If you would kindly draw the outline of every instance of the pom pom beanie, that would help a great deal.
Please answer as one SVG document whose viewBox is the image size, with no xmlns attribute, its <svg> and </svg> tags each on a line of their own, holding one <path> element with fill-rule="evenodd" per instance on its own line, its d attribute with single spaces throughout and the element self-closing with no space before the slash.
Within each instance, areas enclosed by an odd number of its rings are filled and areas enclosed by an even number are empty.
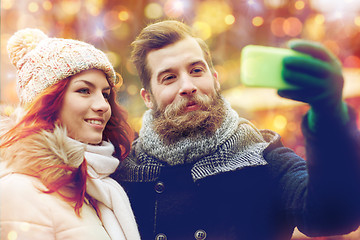
<svg viewBox="0 0 360 240">
<path fill-rule="evenodd" d="M 92 45 L 84 42 L 70 39 L 54 38 L 50 38 L 39 29 L 26 28 L 17 32 L 9 39 L 7 47 L 11 63 L 17 68 L 16 86 L 18 95 L 21 103 L 26 104 L 32 102 L 36 96 L 47 88 L 61 81 L 82 71 L 92 69 L 98 69 L 103 71 L 111 85 L 115 84 L 117 77 L 112 65 L 109 61 L 105 53 L 96 48 Z"/>
</svg>

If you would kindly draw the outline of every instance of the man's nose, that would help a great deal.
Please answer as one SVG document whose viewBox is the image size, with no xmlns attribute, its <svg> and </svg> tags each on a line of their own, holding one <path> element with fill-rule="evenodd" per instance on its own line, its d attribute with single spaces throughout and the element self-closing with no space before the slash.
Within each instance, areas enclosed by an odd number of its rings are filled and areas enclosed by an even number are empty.
<svg viewBox="0 0 360 240">
<path fill-rule="evenodd" d="M 181 96 L 192 95 L 196 93 L 197 92 L 197 88 L 193 81 L 193 79 L 189 76 L 182 76 L 181 79 L 181 87 L 179 91 L 179 92 Z"/>
</svg>

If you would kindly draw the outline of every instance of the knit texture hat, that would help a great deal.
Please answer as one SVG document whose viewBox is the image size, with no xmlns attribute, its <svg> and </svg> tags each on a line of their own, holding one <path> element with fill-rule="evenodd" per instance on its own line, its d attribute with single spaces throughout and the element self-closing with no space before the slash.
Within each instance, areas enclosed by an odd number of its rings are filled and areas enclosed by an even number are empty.
<svg viewBox="0 0 360 240">
<path fill-rule="evenodd" d="M 32 102 L 36 96 L 47 88 L 66 78 L 88 69 L 97 69 L 101 70 L 105 73 L 110 84 L 116 84 L 116 74 L 105 53 L 97 49 L 93 45 L 83 42 L 70 39 L 54 38 L 50 38 L 39 29 L 26 28 L 17 32 L 9 39 L 7 48 L 11 62 L 17 69 L 17 93 L 22 104 L 26 104 Z"/>
</svg>

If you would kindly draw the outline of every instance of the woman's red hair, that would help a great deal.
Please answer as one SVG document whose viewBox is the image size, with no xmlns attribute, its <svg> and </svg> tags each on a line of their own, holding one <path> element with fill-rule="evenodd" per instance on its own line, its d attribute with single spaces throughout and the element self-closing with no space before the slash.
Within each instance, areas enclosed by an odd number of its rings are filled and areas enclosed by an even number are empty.
<svg viewBox="0 0 360 240">
<path fill-rule="evenodd" d="M 71 78 L 67 78 L 47 88 L 43 93 L 39 94 L 35 100 L 26 108 L 26 115 L 12 128 L 3 136 L 4 142 L 1 143 L 1 148 L 10 146 L 17 141 L 30 136 L 44 130 L 52 132 L 55 127 L 66 91 Z M 134 132 L 126 121 L 127 115 L 126 111 L 116 102 L 116 93 L 112 87 L 108 101 L 111 107 L 112 113 L 103 133 L 103 140 L 108 140 L 115 146 L 115 155 L 119 160 L 123 160 L 129 153 L 134 136 Z M 78 214 L 84 202 L 86 185 L 87 173 L 87 164 L 85 159 L 79 168 L 74 168 L 67 166 L 52 166 L 58 168 L 65 169 L 72 172 L 72 173 L 63 177 L 50 182 L 43 182 L 45 186 L 49 189 L 48 193 L 55 192 L 63 196 L 65 200 L 75 203 L 75 212 Z M 61 187 L 72 185 L 76 191 L 72 196 L 66 196 L 60 193 Z M 41 179 L 42 168 L 36 175 Z M 89 198 L 91 203 L 96 207 L 93 200 Z"/>
</svg>

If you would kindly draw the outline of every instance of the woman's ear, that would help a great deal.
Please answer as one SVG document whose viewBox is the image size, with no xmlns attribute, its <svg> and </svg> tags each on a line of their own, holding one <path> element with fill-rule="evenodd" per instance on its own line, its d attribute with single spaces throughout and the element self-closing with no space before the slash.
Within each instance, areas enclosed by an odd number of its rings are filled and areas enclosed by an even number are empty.
<svg viewBox="0 0 360 240">
<path fill-rule="evenodd" d="M 150 94 L 146 89 L 142 88 L 140 91 L 141 97 L 142 97 L 145 104 L 149 109 L 153 109 L 153 104 L 151 96 L 151 92 Z"/>
</svg>

